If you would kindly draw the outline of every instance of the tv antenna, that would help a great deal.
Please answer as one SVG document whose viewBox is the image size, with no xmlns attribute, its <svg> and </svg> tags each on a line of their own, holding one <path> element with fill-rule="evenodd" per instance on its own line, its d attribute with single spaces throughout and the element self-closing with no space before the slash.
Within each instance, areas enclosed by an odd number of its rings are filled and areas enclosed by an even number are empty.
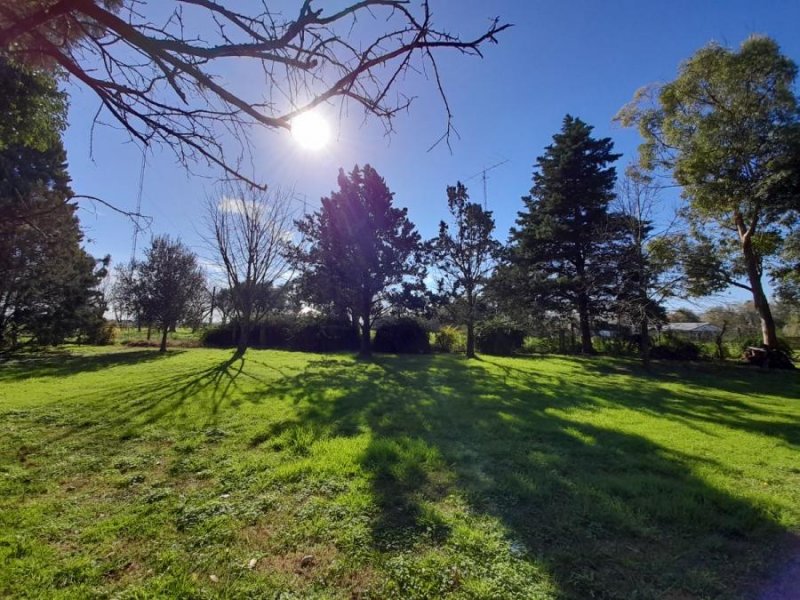
<svg viewBox="0 0 800 600">
<path fill-rule="evenodd" d="M 488 204 L 488 190 L 487 179 L 488 181 L 487 173 L 492 170 L 510 162 L 509 159 L 505 159 L 481 170 L 466 179 L 465 183 L 480 176 L 482 181 L 483 195 L 483 207 L 486 211 Z"/>
<path fill-rule="evenodd" d="M 133 220 L 132 249 L 130 261 L 132 265 L 135 260 L 138 239 L 138 235 L 143 229 L 139 222 L 139 216 L 141 213 L 141 209 L 146 161 L 146 148 L 143 146 L 142 151 L 141 163 L 139 177 L 136 208 Z"/>
</svg>

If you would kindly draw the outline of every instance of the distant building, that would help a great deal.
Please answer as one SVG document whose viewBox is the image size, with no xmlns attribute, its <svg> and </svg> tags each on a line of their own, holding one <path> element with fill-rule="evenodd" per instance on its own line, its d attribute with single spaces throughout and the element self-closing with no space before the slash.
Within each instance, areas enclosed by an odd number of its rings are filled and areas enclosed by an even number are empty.
<svg viewBox="0 0 800 600">
<path fill-rule="evenodd" d="M 692 340 L 693 341 L 712 341 L 722 332 L 721 328 L 713 324 L 705 322 L 690 322 L 686 323 L 668 323 L 661 328 L 661 332 L 665 334 Z"/>
</svg>

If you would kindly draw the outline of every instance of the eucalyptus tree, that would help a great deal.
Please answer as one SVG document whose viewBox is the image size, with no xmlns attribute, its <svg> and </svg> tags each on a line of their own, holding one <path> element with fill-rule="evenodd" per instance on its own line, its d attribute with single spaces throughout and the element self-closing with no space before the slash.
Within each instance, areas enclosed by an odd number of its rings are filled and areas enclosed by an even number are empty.
<svg viewBox="0 0 800 600">
<path fill-rule="evenodd" d="M 751 37 L 736 51 L 714 44 L 704 47 L 682 64 L 675 81 L 640 89 L 632 102 L 621 110 L 617 118 L 625 125 L 636 125 L 644 139 L 639 151 L 641 165 L 647 169 L 665 169 L 682 188 L 688 217 L 693 227 L 696 242 L 687 249 L 685 265 L 691 292 L 702 296 L 734 285 L 751 293 L 761 320 L 762 342 L 768 348 L 778 348 L 776 327 L 764 286 L 763 277 L 777 266 L 788 235 L 798 221 L 800 187 L 800 112 L 794 87 L 798 68 L 770 38 Z"/>
</svg>

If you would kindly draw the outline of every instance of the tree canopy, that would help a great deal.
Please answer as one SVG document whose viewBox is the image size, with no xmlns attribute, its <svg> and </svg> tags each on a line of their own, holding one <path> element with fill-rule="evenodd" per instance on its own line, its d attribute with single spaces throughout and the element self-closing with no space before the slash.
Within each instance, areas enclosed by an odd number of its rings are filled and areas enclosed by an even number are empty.
<svg viewBox="0 0 800 600">
<path fill-rule="evenodd" d="M 0 345 L 15 345 L 21 335 L 42 344 L 56 343 L 102 319 L 104 305 L 95 287 L 105 274 L 107 259 L 99 264 L 81 248 L 83 237 L 76 214 L 77 208 L 70 200 L 73 196 L 61 136 L 65 120 L 66 105 L 52 78 L 16 65 L 0 57 L 0 78 L 8 93 L 3 95 L 0 103 L 6 111 L 0 127 L 0 283 Z"/>
<path fill-rule="evenodd" d="M 438 236 L 430 241 L 431 255 L 439 273 L 437 280 L 438 294 L 446 298 L 457 320 L 467 324 L 466 356 L 471 358 L 475 356 L 475 325 L 478 317 L 477 310 L 480 295 L 500 253 L 501 245 L 492 236 L 495 226 L 491 211 L 487 211 L 478 203 L 470 202 L 466 187 L 460 181 L 454 186 L 447 186 L 447 200 L 452 226 L 444 221 L 440 222 Z"/>
<path fill-rule="evenodd" d="M 777 348 L 775 325 L 762 282 L 772 260 L 779 257 L 789 229 L 797 223 L 800 191 L 800 172 L 797 167 L 800 150 L 800 112 L 794 88 L 798 67 L 780 52 L 778 45 L 769 38 L 751 37 L 736 52 L 714 43 L 700 50 L 682 65 L 677 78 L 669 83 L 640 90 L 632 103 L 622 109 L 618 117 L 625 125 L 637 125 L 645 141 L 640 148 L 640 160 L 644 168 L 669 170 L 688 200 L 687 213 L 700 244 L 687 253 L 689 275 L 702 285 L 696 286 L 701 294 L 733 285 L 749 290 L 762 320 L 763 345 Z"/>
<path fill-rule="evenodd" d="M 296 223 L 304 242 L 293 249 L 293 260 L 301 274 L 301 283 L 310 302 L 320 305 L 328 305 L 341 312 L 348 312 L 355 321 L 360 321 L 362 331 L 361 354 L 370 355 L 370 332 L 373 319 L 387 304 L 420 283 L 425 271 L 421 263 L 422 248 L 420 235 L 408 217 L 406 208 L 396 208 L 393 204 L 393 194 L 377 171 L 369 165 L 360 168 L 356 165 L 349 175 L 340 169 L 338 179 L 339 189 L 321 200 L 321 208 Z"/>
<path fill-rule="evenodd" d="M 508 268 L 502 271 L 514 284 L 513 288 L 518 297 L 536 299 L 541 306 L 558 312 L 575 311 L 579 318 L 582 352 L 592 353 L 591 320 L 603 310 L 607 301 L 613 297 L 616 270 L 615 243 L 625 237 L 618 235 L 619 223 L 609 218 L 608 207 L 614 196 L 616 171 L 612 164 L 620 155 L 613 152 L 613 144 L 609 137 L 597 139 L 591 136 L 592 127 L 577 118 L 568 115 L 564 118 L 561 131 L 553 136 L 553 142 L 537 160 L 531 194 L 523 198 L 525 209 L 519 213 L 515 227 L 512 231 Z"/>
</svg>

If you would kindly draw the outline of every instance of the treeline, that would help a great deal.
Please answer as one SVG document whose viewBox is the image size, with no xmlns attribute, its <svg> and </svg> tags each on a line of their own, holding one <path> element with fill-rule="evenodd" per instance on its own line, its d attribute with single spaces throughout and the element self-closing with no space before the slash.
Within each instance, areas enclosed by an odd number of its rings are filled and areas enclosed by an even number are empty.
<svg viewBox="0 0 800 600">
<path fill-rule="evenodd" d="M 734 285 L 751 293 L 765 358 L 775 364 L 785 363 L 772 306 L 764 290 L 764 279 L 770 276 L 783 306 L 800 306 L 800 162 L 800 115 L 794 87 L 797 68 L 770 39 L 752 38 L 737 51 L 709 45 L 682 65 L 677 80 L 640 94 L 617 115 L 622 124 L 638 126 L 644 140 L 639 161 L 619 174 L 612 139 L 595 137 L 591 126 L 570 114 L 534 164 L 533 183 L 506 244 L 497 240 L 493 213 L 470 199 L 467 188 L 459 181 L 443 190 L 448 211 L 433 239 L 423 239 L 405 208 L 399 208 L 386 181 L 370 164 L 339 172 L 335 191 L 321 199 L 320 208 L 298 220 L 292 219 L 291 194 L 276 188 L 264 191 L 242 185 L 225 186 L 205 207 L 206 236 L 226 285 L 210 294 L 196 256 L 178 240 L 156 236 L 141 261 L 118 267 L 112 292 L 98 299 L 93 287 L 103 270 L 83 270 L 96 279 L 83 283 L 89 295 L 81 302 L 97 311 L 109 300 L 118 316 L 161 331 L 161 347 L 165 350 L 168 331 L 183 322 L 198 327 L 217 315 L 224 323 L 226 332 L 210 332 L 207 339 L 235 346 L 240 354 L 252 345 L 270 345 L 282 335 L 270 323 L 296 321 L 284 343 L 316 348 L 340 335 L 343 345 L 369 355 L 383 326 L 395 328 L 390 348 L 416 335 L 410 316 L 432 324 L 463 327 L 466 356 L 475 356 L 479 332 L 505 332 L 503 339 L 557 338 L 559 351 L 597 352 L 599 331 L 634 344 L 645 361 L 651 357 L 651 330 L 666 319 L 665 304 L 675 297 L 705 296 Z M 678 226 L 662 227 L 661 176 L 667 174 L 681 186 L 684 200 Z M 32 322 L 8 316 L 25 312 L 5 312 L 1 339 L 10 340 L 8 325 L 44 342 Z M 44 189 L 70 208 L 69 195 L 54 182 Z M 20 219 L 11 228 L 37 233 Z"/>
</svg>

